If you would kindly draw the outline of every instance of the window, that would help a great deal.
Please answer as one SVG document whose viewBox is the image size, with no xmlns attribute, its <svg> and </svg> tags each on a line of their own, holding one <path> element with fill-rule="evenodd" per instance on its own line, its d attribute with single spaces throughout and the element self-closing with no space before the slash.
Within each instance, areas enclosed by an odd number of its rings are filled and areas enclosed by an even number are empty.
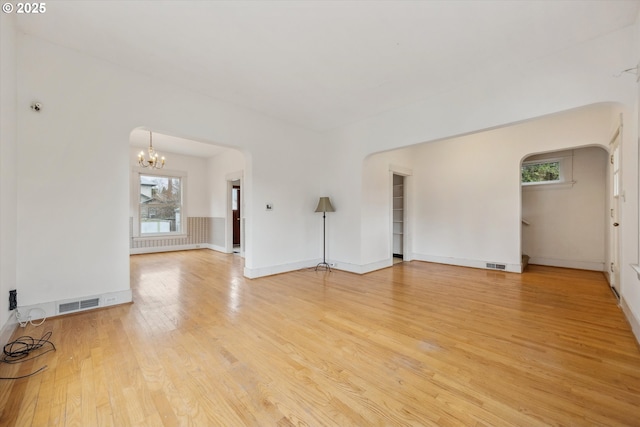
<svg viewBox="0 0 640 427">
<path fill-rule="evenodd" d="M 182 190 L 183 178 L 174 176 L 148 175 L 139 174 L 139 224 L 140 236 L 183 232 L 182 219 L 183 205 Z"/>
<path fill-rule="evenodd" d="M 561 164 L 560 160 L 552 160 L 548 161 L 526 162 L 521 166 L 521 181 L 523 184 L 546 183 L 561 182 Z"/>
</svg>

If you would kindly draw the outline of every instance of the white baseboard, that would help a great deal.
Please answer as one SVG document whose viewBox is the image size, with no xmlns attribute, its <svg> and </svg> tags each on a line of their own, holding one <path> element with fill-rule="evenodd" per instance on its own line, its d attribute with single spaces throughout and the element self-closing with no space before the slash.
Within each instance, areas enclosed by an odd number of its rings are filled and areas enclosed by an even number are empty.
<svg viewBox="0 0 640 427">
<path fill-rule="evenodd" d="M 577 269 L 594 271 L 598 271 L 600 272 L 605 271 L 605 263 L 603 262 L 582 261 L 574 260 L 568 260 L 556 259 L 540 257 L 535 257 L 531 256 L 529 260 L 529 264 L 549 266 Z"/>
<path fill-rule="evenodd" d="M 209 244 L 204 243 L 200 244 L 175 245 L 141 248 L 130 248 L 130 255 L 141 254 L 154 253 L 167 252 L 188 250 L 203 249 L 208 249 L 224 253 L 231 253 L 233 252 L 227 251 L 225 247 Z"/>
<path fill-rule="evenodd" d="M 291 263 L 259 268 L 244 268 L 244 276 L 251 279 L 262 277 L 294 271 L 307 268 L 315 267 L 322 260 L 305 260 L 307 261 L 302 261 Z"/>
<path fill-rule="evenodd" d="M 38 320 L 47 317 L 47 318 L 63 314 L 68 314 L 83 311 L 128 303 L 133 302 L 131 289 L 121 291 L 111 292 L 98 295 L 82 296 L 77 298 L 46 302 L 25 306 L 20 306 L 17 308 L 22 319 Z M 66 313 L 58 313 L 57 307 L 62 303 L 88 299 L 99 298 L 99 304 L 98 306 Z"/>
<path fill-rule="evenodd" d="M 233 253 L 233 250 L 229 251 L 224 247 L 216 245 L 208 244 L 204 244 L 201 246 L 218 252 L 227 253 Z"/>
<path fill-rule="evenodd" d="M 639 345 L 640 343 L 640 321 L 635 315 L 622 296 L 621 295 L 620 302 L 620 306 L 628 321 L 631 327 L 633 333 Z"/>
<path fill-rule="evenodd" d="M 468 267 L 483 269 L 487 269 L 487 263 L 501 264 L 505 266 L 505 270 L 497 270 L 500 271 L 504 271 L 518 273 L 522 273 L 522 265 L 519 263 L 515 264 L 492 260 L 491 261 L 463 259 L 450 257 L 443 257 L 414 253 L 413 254 L 413 259 L 416 260 L 444 264 Z M 493 271 L 495 269 L 489 269 Z M 531 261 L 529 261 L 530 265 Z"/>
<path fill-rule="evenodd" d="M 152 253 L 167 252 L 197 249 L 201 249 L 210 246 L 206 244 L 189 244 L 187 245 L 174 245 L 153 247 L 137 248 L 130 248 L 130 255 Z"/>
<path fill-rule="evenodd" d="M 245 267 L 244 272 L 245 277 L 253 279 L 266 276 L 315 267 L 323 260 L 320 259 L 310 260 L 287 264 L 254 269 L 250 269 Z M 330 264 L 332 270 L 339 270 L 358 274 L 362 274 L 389 267 L 393 265 L 393 259 L 387 259 L 376 262 L 362 265 L 352 264 L 338 261 L 326 260 Z"/>
<path fill-rule="evenodd" d="M 334 262 L 332 267 L 338 270 L 345 271 L 358 274 L 365 274 L 374 271 L 393 266 L 393 259 L 386 259 L 379 261 L 362 265 L 352 264 L 344 262 Z"/>
</svg>

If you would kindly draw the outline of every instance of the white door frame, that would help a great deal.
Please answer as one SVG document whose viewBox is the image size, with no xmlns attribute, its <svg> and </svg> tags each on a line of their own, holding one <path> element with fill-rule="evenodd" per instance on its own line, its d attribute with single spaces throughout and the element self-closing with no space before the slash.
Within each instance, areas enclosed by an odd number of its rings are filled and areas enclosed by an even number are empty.
<svg viewBox="0 0 640 427">
<path fill-rule="evenodd" d="M 617 297 L 620 298 L 620 243 L 620 220 L 622 189 L 622 157 L 621 153 L 622 147 L 621 140 L 623 132 L 622 117 L 620 115 L 620 124 L 610 141 L 609 148 L 609 174 L 610 212 L 608 216 L 609 223 L 610 247 L 610 263 L 608 270 L 609 283 Z"/>
<path fill-rule="evenodd" d="M 243 258 L 245 253 L 244 236 L 244 192 L 242 191 L 243 183 L 243 171 L 237 172 L 226 174 L 227 192 L 227 202 L 226 217 L 227 217 L 225 229 L 225 251 L 228 253 L 233 253 L 233 219 L 232 202 L 233 182 L 238 181 L 240 182 L 240 218 L 240 254 Z"/>
<path fill-rule="evenodd" d="M 391 263 L 393 263 L 393 185 L 393 175 L 399 175 L 404 177 L 403 200 L 403 246 L 402 250 L 403 254 L 403 261 L 411 261 L 413 257 L 411 250 L 411 225 L 410 221 L 411 215 L 409 215 L 410 205 L 410 199 L 412 179 L 412 170 L 408 168 L 396 165 L 390 165 L 389 168 L 389 228 L 389 234 L 390 238 L 389 251 Z"/>
</svg>

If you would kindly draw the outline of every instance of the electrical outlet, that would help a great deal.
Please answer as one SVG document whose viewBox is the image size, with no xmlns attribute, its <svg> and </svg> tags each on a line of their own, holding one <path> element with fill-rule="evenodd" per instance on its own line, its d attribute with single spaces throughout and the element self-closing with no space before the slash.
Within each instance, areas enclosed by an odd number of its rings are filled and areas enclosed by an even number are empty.
<svg viewBox="0 0 640 427">
<path fill-rule="evenodd" d="M 9 310 L 13 310 L 17 308 L 17 290 L 10 290 L 9 293 Z"/>
<path fill-rule="evenodd" d="M 107 297 L 105 300 L 105 304 L 108 305 L 115 304 L 117 302 L 117 298 L 115 297 Z"/>
</svg>

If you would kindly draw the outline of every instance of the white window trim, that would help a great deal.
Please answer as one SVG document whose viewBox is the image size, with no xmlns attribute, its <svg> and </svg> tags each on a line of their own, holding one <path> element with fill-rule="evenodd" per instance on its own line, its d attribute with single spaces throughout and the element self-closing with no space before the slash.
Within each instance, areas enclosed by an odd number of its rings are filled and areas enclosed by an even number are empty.
<svg viewBox="0 0 640 427">
<path fill-rule="evenodd" d="M 555 181 L 526 182 L 520 182 L 523 189 L 531 190 L 558 189 L 571 188 L 576 183 L 573 179 L 573 156 L 566 156 L 564 157 L 537 158 L 534 160 L 526 161 L 522 162 L 521 167 L 537 164 L 559 162 L 559 180 Z"/>
<path fill-rule="evenodd" d="M 187 171 L 166 170 L 164 169 L 158 170 L 139 167 L 133 167 L 131 177 L 131 210 L 133 217 L 133 225 L 132 236 L 134 241 L 155 240 L 188 237 L 187 222 Z M 182 183 L 182 202 L 180 226 L 181 232 L 158 233 L 141 235 L 140 230 L 140 175 L 164 176 L 180 178 Z"/>
</svg>

